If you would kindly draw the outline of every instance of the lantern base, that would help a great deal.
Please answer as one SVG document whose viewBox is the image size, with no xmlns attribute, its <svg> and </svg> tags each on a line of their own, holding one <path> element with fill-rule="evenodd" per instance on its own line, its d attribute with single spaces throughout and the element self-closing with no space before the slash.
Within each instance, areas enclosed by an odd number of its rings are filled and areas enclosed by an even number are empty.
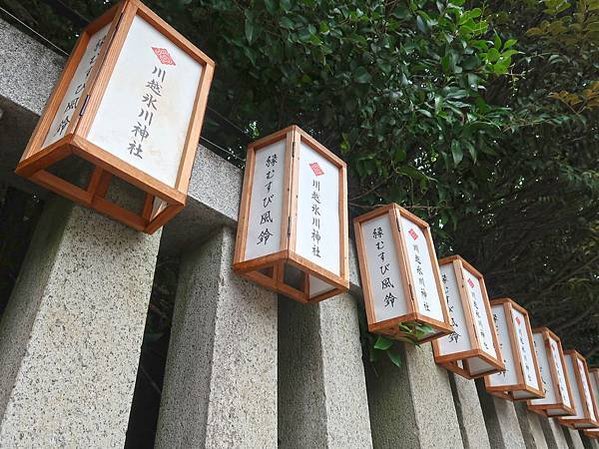
<svg viewBox="0 0 599 449">
<path fill-rule="evenodd" d="M 504 371 L 500 368 L 492 366 L 490 366 L 488 370 L 474 373 L 466 367 L 468 365 L 463 362 L 469 361 L 467 359 L 463 361 L 450 362 L 446 363 L 438 363 L 446 369 L 455 373 L 467 379 L 471 380 L 483 377 L 487 375 L 498 373 Z"/>
<path fill-rule="evenodd" d="M 84 206 L 91 208 L 136 230 L 151 234 L 161 227 L 184 208 L 186 197 L 175 190 L 166 194 L 158 189 L 130 175 L 126 163 L 81 139 L 71 134 L 20 162 L 14 172 L 58 194 Z M 112 191 L 116 184 L 121 184 L 121 188 L 133 193 L 132 197 L 138 196 L 141 200 L 136 204 L 126 204 Z"/>
<path fill-rule="evenodd" d="M 528 401 L 528 409 L 535 413 L 548 418 L 556 418 L 574 415 L 575 413 L 574 409 L 569 408 L 562 404 L 549 404 L 535 405 Z"/>
<path fill-rule="evenodd" d="M 453 331 L 452 327 L 445 323 L 422 315 L 418 313 L 411 313 L 403 316 L 368 325 L 369 332 L 382 335 L 389 338 L 397 340 L 416 340 L 419 344 L 431 341 L 449 334 Z M 433 330 L 428 334 L 420 336 L 413 332 L 407 332 L 406 327 L 416 328 L 416 326 L 428 326 Z"/>
<path fill-rule="evenodd" d="M 599 427 L 599 423 L 595 422 L 590 419 L 581 419 L 557 418 L 560 424 L 573 429 L 578 430 L 591 429 Z"/>
<path fill-rule="evenodd" d="M 507 400 L 514 402 L 518 402 L 525 401 L 533 399 L 540 399 L 544 397 L 544 393 L 531 389 L 530 387 L 518 386 L 510 390 L 501 390 L 500 387 L 490 387 L 486 386 L 486 391 L 490 394 L 501 398 Z M 487 381 L 485 377 L 485 384 Z"/>
<path fill-rule="evenodd" d="M 595 430 L 584 430 L 583 432 L 586 437 L 593 439 L 598 439 L 599 441 L 599 429 Z"/>
<path fill-rule="evenodd" d="M 282 251 L 257 259 L 233 264 L 233 270 L 241 276 L 270 290 L 283 295 L 304 304 L 315 303 L 346 292 L 349 288 L 349 281 L 336 276 L 328 276 L 319 271 L 325 270 L 316 270 L 303 263 L 303 259 L 290 251 Z"/>
</svg>

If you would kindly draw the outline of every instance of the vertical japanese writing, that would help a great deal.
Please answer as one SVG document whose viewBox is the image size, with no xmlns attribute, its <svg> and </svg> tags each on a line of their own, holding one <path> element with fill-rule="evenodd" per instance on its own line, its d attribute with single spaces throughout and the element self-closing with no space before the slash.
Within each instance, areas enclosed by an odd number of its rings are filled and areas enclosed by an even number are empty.
<svg viewBox="0 0 599 449">
<path fill-rule="evenodd" d="M 590 388 L 588 382 L 587 373 L 584 365 L 582 361 L 577 359 L 577 367 L 579 371 L 582 383 L 584 399 L 589 413 L 590 418 L 594 421 L 596 417 L 595 417 L 593 401 L 590 391 Z"/>
<path fill-rule="evenodd" d="M 140 111 L 132 127 L 128 149 L 130 155 L 143 159 L 143 142 L 150 137 L 150 130 L 154 119 L 154 115 L 158 113 L 158 107 L 163 93 L 162 91 L 165 79 L 167 73 L 165 69 L 154 66 L 148 81 L 146 82 L 145 91 L 142 95 L 140 101 Z"/>
<path fill-rule="evenodd" d="M 448 284 L 448 278 L 446 273 L 442 273 L 442 281 L 444 288 L 444 292 L 448 307 L 449 314 L 452 327 L 453 327 L 453 331 L 448 337 L 449 342 L 458 343 L 459 339 L 461 335 L 458 331 L 460 325 L 456 322 L 454 314 L 455 305 L 450 297 L 450 292 Z"/>
<path fill-rule="evenodd" d="M 90 54 L 87 50 L 81 62 L 84 66 L 85 71 L 82 77 L 76 85 L 67 100 L 66 105 L 62 110 L 57 112 L 57 114 L 61 114 L 61 118 L 55 127 L 53 133 L 53 138 L 61 138 L 65 133 L 71 121 L 74 112 L 81 99 L 83 91 L 84 91 L 90 75 L 97 60 L 103 44 L 106 38 L 106 33 L 94 45 Z"/>
<path fill-rule="evenodd" d="M 418 235 L 413 228 L 408 231 L 408 233 L 414 241 L 412 244 L 413 248 L 414 257 L 414 261 L 416 265 L 416 269 L 418 285 L 416 287 L 420 293 L 423 303 L 423 307 L 425 311 L 430 312 L 430 305 L 429 303 L 424 274 L 422 266 L 422 262 L 418 244 L 416 244 L 416 240 L 418 239 Z"/>
<path fill-rule="evenodd" d="M 499 373 L 495 374 L 495 376 L 502 376 L 505 380 L 508 370 L 508 361 L 505 357 L 506 352 L 504 348 L 503 342 L 501 338 L 499 338 L 499 345 L 501 352 L 504 356 L 503 361 L 506 369 L 502 371 Z M 497 313 L 493 313 L 492 316 L 493 316 L 493 320 L 497 334 L 498 334 L 499 337 L 501 334 L 499 326 L 498 317 Z"/>
<path fill-rule="evenodd" d="M 321 184 L 317 177 L 323 175 L 324 173 L 317 161 L 309 164 L 313 174 L 311 197 L 312 223 L 311 237 L 312 243 L 312 255 L 321 259 L 321 249 L 320 244 L 322 236 L 321 235 L 321 220 L 322 216 L 321 213 Z"/>
<path fill-rule="evenodd" d="M 393 308 L 397 299 L 391 291 L 395 286 L 389 272 L 390 270 L 390 263 L 385 260 L 385 246 L 386 242 L 384 233 L 382 227 L 374 227 L 372 237 L 375 241 L 375 245 L 377 250 L 377 263 L 381 278 L 380 288 L 384 295 L 383 299 L 384 307 L 389 307 Z"/>
<path fill-rule="evenodd" d="M 543 363 L 539 363 L 539 370 L 541 378 L 542 384 L 542 391 L 543 391 L 545 395 L 547 395 L 548 389 L 548 382 L 546 379 L 547 375 L 550 375 L 550 373 L 544 373 L 544 370 Z M 533 344 L 535 352 L 537 355 L 537 359 L 541 359 L 542 355 L 539 351 L 539 347 L 538 347 L 536 338 L 533 338 Z M 541 350 L 543 350 L 543 347 L 541 347 Z"/>
<path fill-rule="evenodd" d="M 563 366 L 562 365 L 558 347 L 556 341 L 550 338 L 550 351 L 556 374 L 558 382 L 558 386 L 561 394 L 562 399 L 565 405 L 570 406 L 569 394 L 568 393 L 564 376 Z"/>
<path fill-rule="evenodd" d="M 481 339 L 480 339 L 484 349 L 487 353 L 491 349 L 485 332 L 485 328 L 483 323 L 483 319 L 488 319 L 484 315 L 486 311 L 481 311 L 480 305 L 482 302 L 482 298 L 479 298 L 475 283 L 469 277 L 467 282 L 470 294 L 471 294 L 473 309 L 474 307 L 474 318 L 476 326 L 475 326 Z"/>
<path fill-rule="evenodd" d="M 534 384 L 533 377 L 533 371 L 534 367 L 533 362 L 531 358 L 530 348 L 527 343 L 528 338 L 524 336 L 526 331 L 524 317 L 518 312 L 514 312 L 514 322 L 516 323 L 516 327 L 517 339 L 520 346 L 522 359 L 521 364 L 524 370 L 524 374 L 529 384 Z"/>
<path fill-rule="evenodd" d="M 264 184 L 265 192 L 264 196 L 261 198 L 262 202 L 262 208 L 260 214 L 260 220 L 259 225 L 261 228 L 256 244 L 258 245 L 262 244 L 266 246 L 268 239 L 274 235 L 269 228 L 273 222 L 272 211 L 272 205 L 277 193 L 272 189 L 273 185 L 273 181 L 276 171 L 275 166 L 279 163 L 277 155 L 278 154 L 272 153 L 265 158 L 265 175 L 263 180 Z"/>
</svg>

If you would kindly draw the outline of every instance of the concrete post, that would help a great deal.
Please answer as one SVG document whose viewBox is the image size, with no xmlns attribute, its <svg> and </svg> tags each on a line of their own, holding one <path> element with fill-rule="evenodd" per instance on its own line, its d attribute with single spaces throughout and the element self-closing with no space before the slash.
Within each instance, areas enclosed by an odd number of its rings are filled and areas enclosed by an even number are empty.
<svg viewBox="0 0 599 449">
<path fill-rule="evenodd" d="M 527 449 L 524 440 L 513 403 L 491 395 L 486 392 L 482 379 L 478 379 L 476 383 L 480 401 L 488 433 L 491 446 L 494 449 Z"/>
<path fill-rule="evenodd" d="M 540 422 L 549 449 L 558 449 L 567 448 L 567 442 L 564 434 L 563 427 L 559 424 L 557 420 L 553 418 L 549 418 L 539 417 Z"/>
<path fill-rule="evenodd" d="M 521 429 L 527 449 L 548 449 L 548 445 L 545 438 L 541 424 L 539 415 L 529 410 L 525 402 L 514 403 Z"/>
<path fill-rule="evenodd" d="M 157 448 L 273 448 L 277 446 L 277 300 L 276 295 L 238 277 L 232 270 L 234 243 L 234 232 L 226 227 L 220 230 L 207 243 L 185 255 L 182 260 L 165 374 L 156 442 Z"/>
<path fill-rule="evenodd" d="M 405 346 L 402 352 L 403 364 L 400 369 L 386 360 L 376 365 L 376 373 L 368 369 L 367 376 L 372 433 L 374 446 L 380 448 L 431 449 L 462 448 L 463 444 L 451 390 L 446 370 L 435 364 L 430 343 L 419 347 Z"/>
<path fill-rule="evenodd" d="M 279 297 L 279 445 L 283 448 L 313 448 L 364 449 L 372 447 L 369 415 L 356 301 L 349 293 L 312 305 L 303 305 L 283 297 Z"/>
<path fill-rule="evenodd" d="M 583 443 L 578 431 L 567 427 L 563 427 L 564 434 L 568 445 L 568 449 L 584 449 Z"/>
<path fill-rule="evenodd" d="M 475 382 L 450 372 L 448 372 L 449 379 L 453 395 L 456 410 L 464 447 L 464 449 L 490 449 L 490 444 L 479 399 L 476 388 Z"/>
<path fill-rule="evenodd" d="M 160 231 L 151 236 L 137 232 L 87 209 L 76 206 L 55 197 L 47 205 L 34 234 L 29 250 L 0 326 L 0 447 L 122 447 L 124 443 L 160 238 Z"/>
</svg>

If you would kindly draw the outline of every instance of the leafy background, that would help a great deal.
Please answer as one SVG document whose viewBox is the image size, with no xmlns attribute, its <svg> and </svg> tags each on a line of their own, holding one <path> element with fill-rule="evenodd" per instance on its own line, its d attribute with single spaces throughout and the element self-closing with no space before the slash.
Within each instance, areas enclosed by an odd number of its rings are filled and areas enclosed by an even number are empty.
<svg viewBox="0 0 599 449">
<path fill-rule="evenodd" d="M 439 256 L 459 253 L 484 273 L 491 297 L 509 296 L 528 308 L 534 325 L 547 325 L 562 337 L 565 348 L 577 348 L 593 363 L 599 363 L 598 197 L 599 99 L 599 0 L 490 0 L 486 1 L 368 0 L 327 1 L 315 0 L 153 0 L 146 3 L 212 57 L 218 65 L 208 105 L 236 129 L 232 132 L 208 120 L 202 134 L 243 158 L 245 142 L 295 122 L 349 162 L 351 213 L 355 215 L 392 200 L 423 217 L 432 225 Z M 73 47 L 79 27 L 76 16 L 70 21 L 40 0 L 0 0 L 0 5 L 66 51 Z M 148 319 L 156 342 L 168 331 L 177 264 L 167 261 L 157 280 Z M 111 2 L 96 0 L 63 0 L 64 4 L 87 19 L 98 16 Z"/>
</svg>

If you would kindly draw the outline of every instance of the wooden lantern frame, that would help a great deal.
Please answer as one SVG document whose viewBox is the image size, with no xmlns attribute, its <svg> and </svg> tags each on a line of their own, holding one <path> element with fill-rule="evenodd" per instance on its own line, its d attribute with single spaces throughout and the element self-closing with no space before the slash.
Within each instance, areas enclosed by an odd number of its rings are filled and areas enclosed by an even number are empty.
<svg viewBox="0 0 599 449">
<path fill-rule="evenodd" d="M 584 435 L 589 438 L 599 440 L 599 428 L 595 429 L 591 429 L 583 430 Z"/>
<path fill-rule="evenodd" d="M 566 386 L 571 404 L 573 400 L 572 391 L 565 361 L 561 340 L 556 334 L 546 327 L 540 327 L 532 330 L 532 334 L 542 334 L 546 356 L 549 362 L 551 382 L 553 383 L 556 399 L 556 403 L 538 404 L 533 404 L 529 399 L 528 404 L 529 410 L 549 418 L 553 418 L 575 414 L 575 408 L 566 406 L 559 384 L 557 368 L 553 362 L 553 349 L 550 342 L 550 338 L 556 342 L 558 350 L 558 357 L 562 364 Z M 552 413 L 549 411 L 561 411 L 561 413 Z"/>
<path fill-rule="evenodd" d="M 185 207 L 189 182 L 202 125 L 215 64 L 212 60 L 151 10 L 138 0 L 123 0 L 84 29 L 72 52 L 16 169 L 16 173 L 82 205 L 95 209 L 137 230 L 152 234 Z M 194 102 L 175 186 L 171 187 L 87 140 L 88 135 L 135 16 L 140 16 L 203 67 Z M 59 107 L 92 36 L 99 30 L 111 22 L 105 42 L 88 79 L 64 136 L 53 144 L 41 148 Z M 47 168 L 70 156 L 76 156 L 89 162 L 94 167 L 87 186 L 82 188 L 49 172 Z M 145 200 L 142 210 L 137 213 L 124 208 L 105 198 L 113 176 L 119 178 L 145 192 Z M 155 197 L 163 202 L 158 208 L 154 208 Z"/>
<path fill-rule="evenodd" d="M 459 255 L 453 255 L 439 260 L 439 266 L 451 264 L 455 274 L 460 295 L 460 301 L 464 310 L 469 339 L 472 344 L 472 349 L 445 355 L 441 354 L 440 344 L 437 339 L 432 341 L 435 362 L 447 369 L 468 379 L 473 379 L 503 371 L 505 367 L 493 319 L 484 277 L 481 273 Z M 497 356 L 495 360 L 483 350 L 478 335 L 475 330 L 474 318 L 474 312 L 472 308 L 470 291 L 465 286 L 466 280 L 463 274 L 463 270 L 467 270 L 478 279 L 483 296 L 483 300 L 492 335 L 493 343 Z M 489 371 L 473 374 L 468 361 L 473 358 L 479 358 L 493 367 Z"/>
<path fill-rule="evenodd" d="M 429 224 L 425 221 L 396 204 L 392 203 L 377 208 L 354 219 L 354 225 L 356 244 L 369 332 L 379 334 L 396 339 L 406 338 L 407 334 L 400 329 L 398 325 L 414 322 L 429 325 L 437 332 L 419 341 L 426 342 L 451 333 L 453 329 L 449 320 L 449 314 L 441 282 L 441 277 Z M 366 251 L 361 224 L 383 215 L 388 215 L 390 222 L 396 226 L 391 226 L 394 248 L 398 256 L 399 269 L 404 296 L 407 300 L 408 313 L 397 317 L 377 322 L 374 304 L 375 299 L 373 294 L 366 255 Z M 434 274 L 438 297 L 443 315 L 444 321 L 442 322 L 424 315 L 420 312 L 415 290 L 415 284 L 407 264 L 407 250 L 404 238 L 405 232 L 401 228 L 400 216 L 406 217 L 421 229 L 425 237 Z"/>
<path fill-rule="evenodd" d="M 347 188 L 347 164 L 297 125 L 292 125 L 277 132 L 249 144 L 248 148 L 240 209 L 233 268 L 236 273 L 266 288 L 303 303 L 315 303 L 348 291 L 349 287 L 349 278 Z M 298 227 L 298 203 L 300 154 L 299 146 L 303 143 L 333 164 L 339 171 L 339 203 L 338 207 L 340 246 L 340 275 L 334 273 L 299 255 L 296 250 Z M 280 251 L 248 260 L 245 259 L 251 203 L 251 194 L 254 181 L 254 172 L 256 161 L 256 152 L 262 148 L 285 139 L 285 154 L 283 182 L 283 209 L 282 213 Z M 302 272 L 301 289 L 285 283 L 285 268 L 287 264 Z M 333 286 L 334 288 L 310 298 L 310 276 L 316 277 Z"/>
<path fill-rule="evenodd" d="M 524 379 L 524 371 L 521 364 L 522 356 L 518 342 L 516 340 L 516 332 L 514 328 L 512 310 L 517 310 L 523 315 L 525 322 L 527 334 L 531 345 L 531 354 L 538 383 L 540 387 L 542 383 L 538 362 L 534 348 L 534 344 L 528 311 L 514 301 L 510 298 L 497 298 L 490 301 L 491 308 L 496 305 L 502 305 L 506 318 L 506 322 L 509 333 L 510 346 L 515 359 L 515 368 L 517 380 L 517 384 L 507 385 L 491 386 L 488 375 L 484 377 L 485 389 L 490 394 L 511 401 L 526 401 L 530 399 L 543 398 L 545 395 L 541 389 L 536 389 L 527 385 Z M 516 398 L 514 392 L 524 392 L 537 396 L 533 398 L 528 397 L 524 398 Z"/>
<path fill-rule="evenodd" d="M 559 424 L 575 429 L 585 429 L 599 427 L 599 408 L 593 390 L 588 366 L 585 358 L 580 353 L 575 350 L 566 350 L 565 355 L 570 355 L 573 365 L 573 370 L 575 374 L 575 379 L 570 379 L 573 388 L 577 388 L 578 394 L 581 400 L 583 418 L 565 417 L 558 418 Z M 591 404 L 595 416 L 595 420 L 592 419 L 584 394 L 583 382 L 578 365 L 578 361 L 582 362 L 589 390 L 591 397 Z M 578 409 L 575 414 L 578 415 Z"/>
</svg>

